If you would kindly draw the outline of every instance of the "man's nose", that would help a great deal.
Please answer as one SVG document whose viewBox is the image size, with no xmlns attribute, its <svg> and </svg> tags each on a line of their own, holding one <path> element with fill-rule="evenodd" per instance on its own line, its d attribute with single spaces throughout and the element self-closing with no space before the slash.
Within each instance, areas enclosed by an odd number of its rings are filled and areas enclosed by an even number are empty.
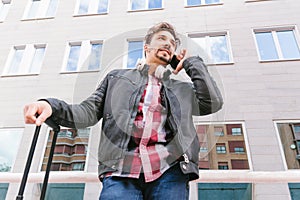
<svg viewBox="0 0 300 200">
<path fill-rule="evenodd" d="M 172 46 L 168 43 L 167 43 L 163 45 L 163 47 L 169 50 L 171 47 Z"/>
</svg>

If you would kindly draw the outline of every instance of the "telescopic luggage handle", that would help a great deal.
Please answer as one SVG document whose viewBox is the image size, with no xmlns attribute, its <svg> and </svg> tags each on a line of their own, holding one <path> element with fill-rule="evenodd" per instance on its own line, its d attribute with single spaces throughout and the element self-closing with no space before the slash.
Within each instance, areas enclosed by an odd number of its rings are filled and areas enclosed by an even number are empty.
<svg viewBox="0 0 300 200">
<path fill-rule="evenodd" d="M 54 151 L 57 137 L 58 133 L 60 130 L 60 126 L 50 119 L 47 119 L 45 123 L 50 127 L 52 128 L 54 132 L 51 147 L 46 170 L 42 188 L 40 200 L 44 200 L 46 192 L 51 165 Z M 30 149 L 27 160 L 22 179 L 18 194 L 16 198 L 16 200 L 23 200 L 23 196 L 28 176 L 33 156 L 38 138 L 41 126 L 36 126 L 34 135 Z"/>
</svg>

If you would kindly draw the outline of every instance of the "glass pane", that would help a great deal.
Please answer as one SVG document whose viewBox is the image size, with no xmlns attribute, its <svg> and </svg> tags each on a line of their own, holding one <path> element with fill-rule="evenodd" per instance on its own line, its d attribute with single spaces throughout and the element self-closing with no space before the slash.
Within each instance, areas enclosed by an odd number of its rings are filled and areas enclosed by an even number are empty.
<svg viewBox="0 0 300 200">
<path fill-rule="evenodd" d="M 199 183 L 198 186 L 198 198 L 201 200 L 213 199 L 232 200 L 251 200 L 252 198 L 252 185 L 249 183 Z"/>
<path fill-rule="evenodd" d="M 143 42 L 141 41 L 133 41 L 128 43 L 128 53 L 127 68 L 134 68 L 136 67 L 136 63 L 138 59 L 143 57 Z"/>
<path fill-rule="evenodd" d="M 219 3 L 221 1 L 219 0 L 205 0 L 205 3 L 208 4 Z"/>
<path fill-rule="evenodd" d="M 28 18 L 35 18 L 37 14 L 40 2 L 42 1 L 39 0 L 33 0 L 31 4 L 31 6 L 28 12 L 27 17 Z"/>
<path fill-rule="evenodd" d="M 4 21 L 4 20 L 6 17 L 7 16 L 10 5 L 11 4 L 6 4 L 0 3 L 0 21 Z"/>
<path fill-rule="evenodd" d="M 227 45 L 226 36 L 213 36 L 215 37 L 210 37 L 211 52 L 212 58 L 215 64 L 216 63 L 225 63 L 230 62 L 230 58 L 229 57 Z"/>
<path fill-rule="evenodd" d="M 97 13 L 107 13 L 108 4 L 108 0 L 99 0 L 98 10 Z"/>
<path fill-rule="evenodd" d="M 57 140 L 54 152 L 53 161 L 51 165 L 51 171 L 70 171 L 77 170 L 83 171 L 85 165 L 87 154 L 88 145 L 90 129 L 86 128 L 87 129 L 62 129 L 58 134 Z M 45 151 L 41 171 L 45 171 L 48 160 L 50 148 L 52 141 L 53 135 L 53 131 L 50 130 Z"/>
<path fill-rule="evenodd" d="M 298 141 L 296 142 L 298 150 L 299 152 L 300 149 L 300 141 Z"/>
<path fill-rule="evenodd" d="M 84 199 L 84 192 L 85 184 L 83 183 L 51 183 L 49 184 L 48 185 L 47 190 L 45 198 L 47 200 L 55 200 L 61 199 L 68 200 L 80 200 Z"/>
<path fill-rule="evenodd" d="M 149 7 L 148 5 L 149 9 L 158 8 L 162 8 L 162 0 L 149 0 Z"/>
<path fill-rule="evenodd" d="M 78 14 L 84 14 L 88 13 L 89 5 L 90 0 L 82 0 L 80 1 L 80 5 L 79 9 Z"/>
<path fill-rule="evenodd" d="M 190 6 L 200 5 L 201 4 L 201 0 L 187 0 L 187 5 Z"/>
<path fill-rule="evenodd" d="M 67 71 L 76 71 L 78 66 L 77 67 L 79 58 L 81 45 L 71 45 L 70 47 L 70 51 L 67 65 L 66 70 Z"/>
<path fill-rule="evenodd" d="M 146 9 L 146 1 L 144 0 L 132 0 L 131 3 L 131 10 L 135 10 Z"/>
<path fill-rule="evenodd" d="M 84 169 L 85 163 L 74 163 L 72 166 L 72 171 L 83 171 Z"/>
<path fill-rule="evenodd" d="M 232 128 L 232 135 L 242 135 L 242 129 L 240 128 Z"/>
<path fill-rule="evenodd" d="M 50 17 L 54 17 L 55 15 L 55 13 L 57 9 L 58 4 L 58 0 L 51 0 L 49 4 L 49 6 L 47 10 L 46 16 Z"/>
<path fill-rule="evenodd" d="M 8 190 L 9 184 L 7 183 L 0 183 L 0 198 L 1 200 L 5 200 L 6 199 L 6 195 Z"/>
<path fill-rule="evenodd" d="M 278 31 L 277 34 L 283 56 L 286 59 L 291 59 L 300 58 L 300 52 L 299 47 L 297 44 L 297 42 L 294 35 L 294 32 L 290 30 L 291 31 Z"/>
<path fill-rule="evenodd" d="M 247 153 L 247 149 L 245 145 L 245 140 L 243 135 L 231 135 L 228 131 L 230 126 L 230 132 L 233 125 L 237 127 L 243 125 L 239 124 L 215 124 L 213 125 L 196 125 L 197 129 L 196 129 L 200 147 L 199 158 L 199 163 L 198 165 L 199 169 L 204 169 L 213 170 L 224 169 L 222 163 L 227 163 L 228 170 L 239 169 L 249 169 L 248 158 Z M 218 136 L 223 132 L 227 137 L 222 137 Z M 206 153 L 202 149 L 204 148 L 208 149 Z M 233 169 L 232 161 L 236 164 Z M 207 137 L 203 137 L 204 134 Z M 224 132 L 225 130 L 228 132 Z"/>
<path fill-rule="evenodd" d="M 25 50 L 26 49 L 15 49 L 15 51 L 12 62 L 11 61 L 10 67 L 8 73 L 9 74 L 16 74 L 20 71 L 19 67 L 20 69 L 20 65 L 23 55 L 23 54 Z"/>
<path fill-rule="evenodd" d="M 224 132 L 222 127 L 216 127 L 215 126 L 214 131 L 215 136 L 224 136 Z"/>
<path fill-rule="evenodd" d="M 90 61 L 89 65 L 88 70 L 92 70 L 99 69 L 100 67 L 100 61 L 102 48 L 102 44 L 92 44 L 91 50 Z"/>
<path fill-rule="evenodd" d="M 272 34 L 271 32 L 264 32 L 260 33 L 255 33 L 258 47 L 261 60 L 274 60 L 278 59 L 278 55 L 276 49 Z"/>
<path fill-rule="evenodd" d="M 300 165 L 298 153 L 299 155 L 300 153 L 296 151 L 298 151 L 300 146 L 298 146 L 294 133 L 292 128 L 294 124 L 290 123 L 278 123 L 277 126 L 279 134 L 282 147 L 283 150 L 285 155 L 285 159 L 287 166 L 288 169 L 300 169 Z M 292 146 L 296 144 L 296 148 Z"/>
<path fill-rule="evenodd" d="M 300 198 L 300 183 L 288 183 L 289 188 L 290 190 L 291 200 L 299 200 Z"/>
<path fill-rule="evenodd" d="M 23 129 L 0 129 L 0 172 L 7 172 L 11 171 L 13 165 L 17 154 L 17 152 L 21 139 L 23 133 Z"/>
<path fill-rule="evenodd" d="M 300 133 L 300 125 L 295 125 L 294 127 L 294 131 L 297 133 Z"/>
<path fill-rule="evenodd" d="M 39 73 L 40 71 L 40 70 L 44 56 L 45 51 L 45 47 L 38 47 L 40 48 L 35 48 L 35 52 L 31 65 L 29 72 L 30 73 Z"/>
<path fill-rule="evenodd" d="M 196 38 L 192 38 L 193 41 L 195 41 L 197 45 L 198 45 L 207 52 L 207 42 L 206 37 L 198 37 Z"/>
</svg>

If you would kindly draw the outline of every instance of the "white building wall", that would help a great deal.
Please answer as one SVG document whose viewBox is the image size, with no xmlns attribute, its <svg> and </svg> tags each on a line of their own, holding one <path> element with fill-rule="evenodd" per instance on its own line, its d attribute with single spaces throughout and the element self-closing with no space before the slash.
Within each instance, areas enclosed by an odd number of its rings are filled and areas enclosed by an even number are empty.
<svg viewBox="0 0 300 200">
<path fill-rule="evenodd" d="M 110 0 L 108 14 L 88 16 L 74 16 L 75 0 L 60 0 L 55 18 L 30 20 L 21 20 L 28 1 L 13 1 L 7 17 L 0 25 L 0 75 L 3 71 L 9 52 L 14 45 L 35 44 L 47 44 L 45 58 L 39 75 L 23 76 L 0 76 L 1 101 L 0 106 L 0 128 L 17 127 L 25 127 L 24 133 L 13 171 L 22 174 L 33 133 L 34 127 L 23 123 L 22 109 L 24 105 L 40 98 L 55 97 L 71 102 L 78 103 L 91 93 L 104 75 L 112 68 L 121 68 L 123 63 L 121 58 L 126 52 L 126 39 L 143 37 L 146 29 L 157 22 L 164 21 L 172 23 L 180 34 L 187 34 L 209 32 L 229 32 L 233 58 L 233 64 L 225 65 L 210 66 L 210 70 L 216 74 L 218 83 L 222 89 L 225 102 L 223 109 L 216 115 L 207 117 L 197 118 L 196 121 L 216 121 L 220 122 L 241 121 L 245 123 L 250 149 L 253 171 L 284 171 L 284 159 L 281 154 L 273 120 L 299 120 L 300 102 L 300 75 L 299 60 L 278 62 L 259 62 L 253 33 L 253 29 L 261 28 L 295 26 L 297 30 L 300 25 L 300 3 L 296 0 L 276 0 L 247 2 L 243 0 L 223 0 L 221 5 L 193 7 L 188 8 L 184 7 L 185 0 L 175 1 L 163 1 L 164 9 L 148 11 L 128 12 L 128 2 L 123 0 Z M 104 40 L 102 69 L 98 72 L 61 74 L 63 60 L 68 42 L 83 40 Z M 274 184 L 270 183 L 258 183 L 253 186 L 253 196 L 254 200 L 279 199 L 290 199 L 287 183 Z M 47 128 L 43 127 L 31 169 L 32 172 L 39 172 L 39 167 L 44 151 L 43 146 L 46 138 Z M 88 172 L 95 172 L 97 168 L 96 156 L 99 125 L 93 131 Z M 85 199 L 94 199 L 98 196 L 100 184 L 90 183 L 86 190 Z M 6 199 L 11 199 L 15 197 L 18 184 L 11 184 Z M 28 199 L 34 199 L 36 188 L 29 183 L 26 193 Z M 297 38 L 300 45 L 299 32 Z"/>
</svg>

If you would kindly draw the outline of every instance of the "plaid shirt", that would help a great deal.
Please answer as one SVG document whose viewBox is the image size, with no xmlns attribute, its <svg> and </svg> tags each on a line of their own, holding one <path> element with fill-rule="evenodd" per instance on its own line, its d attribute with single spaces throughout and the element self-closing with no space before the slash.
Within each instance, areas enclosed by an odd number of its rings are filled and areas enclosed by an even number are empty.
<svg viewBox="0 0 300 200">
<path fill-rule="evenodd" d="M 121 161 L 117 171 L 105 175 L 108 176 L 115 176 L 122 177 L 139 178 L 140 174 L 143 173 L 146 182 L 154 181 L 162 175 L 171 166 L 166 162 L 169 153 L 164 145 L 166 141 L 166 133 L 164 127 L 166 119 L 166 112 L 164 112 L 165 108 L 161 104 L 161 99 L 160 94 L 161 84 L 157 78 L 149 75 L 148 83 L 141 98 L 138 108 L 138 112 L 134 122 L 134 127 L 132 136 L 128 146 L 128 150 Z"/>
</svg>

